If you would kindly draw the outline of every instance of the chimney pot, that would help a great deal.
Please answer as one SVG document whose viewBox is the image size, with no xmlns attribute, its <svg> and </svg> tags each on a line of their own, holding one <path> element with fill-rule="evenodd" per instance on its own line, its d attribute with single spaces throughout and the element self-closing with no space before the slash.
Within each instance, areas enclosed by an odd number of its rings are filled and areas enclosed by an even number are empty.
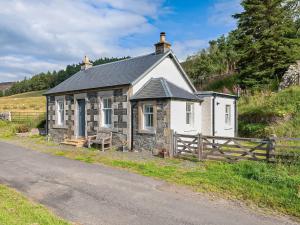
<svg viewBox="0 0 300 225">
<path fill-rule="evenodd" d="M 160 42 L 163 43 L 166 41 L 166 36 L 165 32 L 161 32 L 160 35 Z"/>
</svg>

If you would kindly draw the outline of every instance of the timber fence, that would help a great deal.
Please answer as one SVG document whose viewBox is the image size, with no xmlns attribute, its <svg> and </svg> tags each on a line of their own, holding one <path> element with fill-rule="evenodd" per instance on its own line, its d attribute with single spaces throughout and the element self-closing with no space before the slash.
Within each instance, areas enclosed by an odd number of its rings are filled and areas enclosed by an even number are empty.
<svg viewBox="0 0 300 225">
<path fill-rule="evenodd" d="M 40 122 L 46 119 L 46 113 L 44 112 L 11 112 L 11 121 L 15 123 L 21 124 L 36 125 Z"/>
<path fill-rule="evenodd" d="M 287 163 L 300 162 L 300 138 L 278 138 L 274 137 L 264 138 L 249 138 L 231 137 L 211 136 L 207 136 L 200 134 L 192 135 L 173 133 L 172 138 L 172 145 L 171 156 L 178 157 L 182 157 L 180 156 L 197 158 L 199 160 L 204 160 L 208 159 L 213 160 L 233 162 L 243 160 L 250 160 L 259 161 L 276 162 L 281 161 Z"/>
</svg>

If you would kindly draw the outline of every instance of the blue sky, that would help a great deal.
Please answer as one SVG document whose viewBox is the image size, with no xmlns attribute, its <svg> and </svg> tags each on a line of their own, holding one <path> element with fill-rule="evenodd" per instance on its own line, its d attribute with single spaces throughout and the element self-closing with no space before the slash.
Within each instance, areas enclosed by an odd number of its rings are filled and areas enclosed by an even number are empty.
<svg viewBox="0 0 300 225">
<path fill-rule="evenodd" d="M 173 50 L 180 60 L 184 60 L 188 56 L 207 46 L 209 40 L 217 38 L 235 28 L 235 22 L 230 15 L 242 10 L 237 0 L 125 0 L 42 0 L 12 0 L 0 2 L 0 82 L 19 80 L 37 73 L 62 69 L 68 64 L 80 62 L 85 54 L 92 59 L 103 57 L 122 56 L 135 56 L 148 53 L 153 51 L 153 44 L 158 41 L 159 34 L 162 30 L 167 33 L 167 39 L 172 45 Z"/>
</svg>

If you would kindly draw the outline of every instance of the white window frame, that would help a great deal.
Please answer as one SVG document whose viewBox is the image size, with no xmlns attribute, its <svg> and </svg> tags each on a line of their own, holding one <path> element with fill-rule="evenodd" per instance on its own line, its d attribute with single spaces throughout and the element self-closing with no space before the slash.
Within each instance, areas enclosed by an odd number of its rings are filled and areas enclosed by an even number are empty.
<svg viewBox="0 0 300 225">
<path fill-rule="evenodd" d="M 231 126 L 231 119 L 232 113 L 231 115 L 232 110 L 232 106 L 230 104 L 226 104 L 225 107 L 225 125 L 227 126 Z"/>
<path fill-rule="evenodd" d="M 112 127 L 112 116 L 113 118 L 112 111 L 113 111 L 112 108 L 112 98 L 110 97 L 103 97 L 102 100 L 102 123 L 103 127 L 110 128 Z M 110 124 L 106 123 L 106 112 L 109 111 L 110 111 Z M 110 101 L 111 104 L 110 107 L 106 107 L 106 103 L 104 102 L 109 101 Z"/>
<path fill-rule="evenodd" d="M 64 97 L 60 97 L 56 99 L 56 125 L 59 126 L 64 126 L 65 124 L 65 102 Z M 62 110 L 61 108 L 62 106 Z"/>
<path fill-rule="evenodd" d="M 146 130 L 153 130 L 154 128 L 154 105 L 150 103 L 147 103 L 143 104 L 143 129 Z M 146 123 L 146 116 L 150 116 L 150 117 L 148 117 L 153 119 L 150 119 L 151 123 L 152 121 L 152 126 L 147 126 Z M 147 112 L 149 111 L 146 112 L 146 107 L 150 107 L 148 106 L 152 107 L 152 113 L 151 111 Z M 151 116 L 151 114 L 153 116 L 151 118 Z"/>
<path fill-rule="evenodd" d="M 186 124 L 190 126 L 193 126 L 194 124 L 194 103 L 188 102 L 186 102 Z"/>
</svg>

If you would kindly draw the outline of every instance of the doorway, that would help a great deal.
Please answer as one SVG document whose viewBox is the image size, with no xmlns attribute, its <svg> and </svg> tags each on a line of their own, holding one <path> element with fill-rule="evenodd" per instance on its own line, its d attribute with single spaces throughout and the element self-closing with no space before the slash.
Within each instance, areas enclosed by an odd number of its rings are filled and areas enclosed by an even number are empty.
<svg viewBox="0 0 300 225">
<path fill-rule="evenodd" d="M 78 137 L 85 137 L 85 100 L 83 99 L 79 99 L 77 100 L 78 110 L 77 116 L 78 122 Z"/>
</svg>

